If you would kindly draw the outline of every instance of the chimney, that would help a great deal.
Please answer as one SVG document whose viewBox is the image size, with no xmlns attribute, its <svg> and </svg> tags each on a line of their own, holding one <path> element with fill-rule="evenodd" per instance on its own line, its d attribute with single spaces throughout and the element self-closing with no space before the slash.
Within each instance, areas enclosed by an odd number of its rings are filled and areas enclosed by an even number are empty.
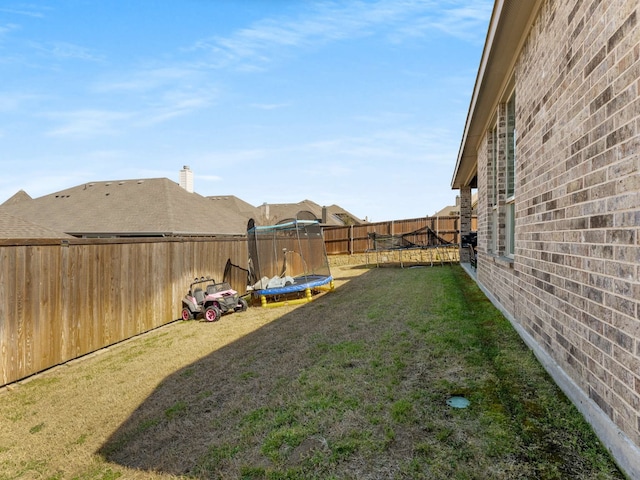
<svg viewBox="0 0 640 480">
<path fill-rule="evenodd" d="M 192 171 L 191 171 L 189 166 L 185 165 L 182 170 L 180 170 L 180 177 L 179 185 L 190 193 L 194 193 L 194 176 Z"/>
<path fill-rule="evenodd" d="M 267 202 L 264 202 L 262 206 L 263 206 L 263 214 L 265 219 L 268 220 L 269 220 L 270 215 L 270 211 L 269 206 Z"/>
<path fill-rule="evenodd" d="M 322 224 L 327 224 L 328 219 L 328 215 L 327 208 L 328 207 L 324 206 L 322 208 Z"/>
</svg>

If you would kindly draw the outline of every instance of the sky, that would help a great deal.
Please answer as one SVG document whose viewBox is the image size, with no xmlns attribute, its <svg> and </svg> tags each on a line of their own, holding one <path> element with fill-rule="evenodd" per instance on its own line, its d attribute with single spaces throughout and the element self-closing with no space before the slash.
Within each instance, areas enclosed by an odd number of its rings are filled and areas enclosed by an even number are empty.
<svg viewBox="0 0 640 480">
<path fill-rule="evenodd" d="M 360 218 L 378 222 L 428 216 L 455 202 L 457 191 L 451 189 L 451 182 L 494 1 L 486 0 L 135 0 L 2 0 L 0 7 L 0 204 L 22 189 L 35 198 L 88 182 L 166 177 L 178 183 L 180 169 L 187 164 L 194 173 L 194 190 L 201 195 L 234 195 L 255 206 L 266 203 L 295 203 L 307 199 L 322 205 L 338 205 Z"/>
</svg>

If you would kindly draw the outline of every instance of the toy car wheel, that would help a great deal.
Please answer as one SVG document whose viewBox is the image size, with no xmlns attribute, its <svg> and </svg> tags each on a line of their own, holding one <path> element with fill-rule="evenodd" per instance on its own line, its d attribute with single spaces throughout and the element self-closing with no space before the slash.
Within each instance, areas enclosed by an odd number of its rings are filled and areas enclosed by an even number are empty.
<svg viewBox="0 0 640 480">
<path fill-rule="evenodd" d="M 181 315 L 182 320 L 186 321 L 188 320 L 192 320 L 194 317 L 192 313 L 188 307 L 184 307 L 182 310 Z"/>
<path fill-rule="evenodd" d="M 245 311 L 246 311 L 248 307 L 248 303 L 247 302 L 244 298 L 240 298 L 239 300 L 238 307 L 239 305 L 239 310 L 244 312 Z"/>
<path fill-rule="evenodd" d="M 218 308 L 214 306 L 210 306 L 205 310 L 204 315 L 204 319 L 208 322 L 213 322 L 218 321 L 221 315 L 221 311 Z"/>
</svg>

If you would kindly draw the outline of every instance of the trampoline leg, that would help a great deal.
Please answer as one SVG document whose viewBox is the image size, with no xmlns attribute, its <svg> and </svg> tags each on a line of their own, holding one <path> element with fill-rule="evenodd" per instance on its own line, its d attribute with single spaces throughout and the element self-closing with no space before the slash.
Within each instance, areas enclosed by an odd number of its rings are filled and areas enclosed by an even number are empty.
<svg viewBox="0 0 640 480">
<path fill-rule="evenodd" d="M 267 301 L 266 296 L 262 295 L 260 298 L 262 307 L 266 307 L 267 305 Z"/>
<path fill-rule="evenodd" d="M 312 298 L 311 289 L 307 288 L 305 290 L 305 296 L 307 301 L 310 302 L 312 301 Z"/>
</svg>

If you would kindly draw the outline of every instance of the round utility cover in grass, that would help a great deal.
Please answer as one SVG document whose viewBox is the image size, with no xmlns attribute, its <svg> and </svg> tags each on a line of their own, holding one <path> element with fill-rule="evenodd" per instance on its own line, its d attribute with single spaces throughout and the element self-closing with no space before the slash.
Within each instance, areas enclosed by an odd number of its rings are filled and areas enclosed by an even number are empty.
<svg viewBox="0 0 640 480">
<path fill-rule="evenodd" d="M 455 408 L 465 408 L 469 406 L 470 402 L 469 400 L 464 397 L 458 396 L 452 396 L 454 397 L 450 397 L 447 401 L 447 405 L 448 405 Z"/>
</svg>

